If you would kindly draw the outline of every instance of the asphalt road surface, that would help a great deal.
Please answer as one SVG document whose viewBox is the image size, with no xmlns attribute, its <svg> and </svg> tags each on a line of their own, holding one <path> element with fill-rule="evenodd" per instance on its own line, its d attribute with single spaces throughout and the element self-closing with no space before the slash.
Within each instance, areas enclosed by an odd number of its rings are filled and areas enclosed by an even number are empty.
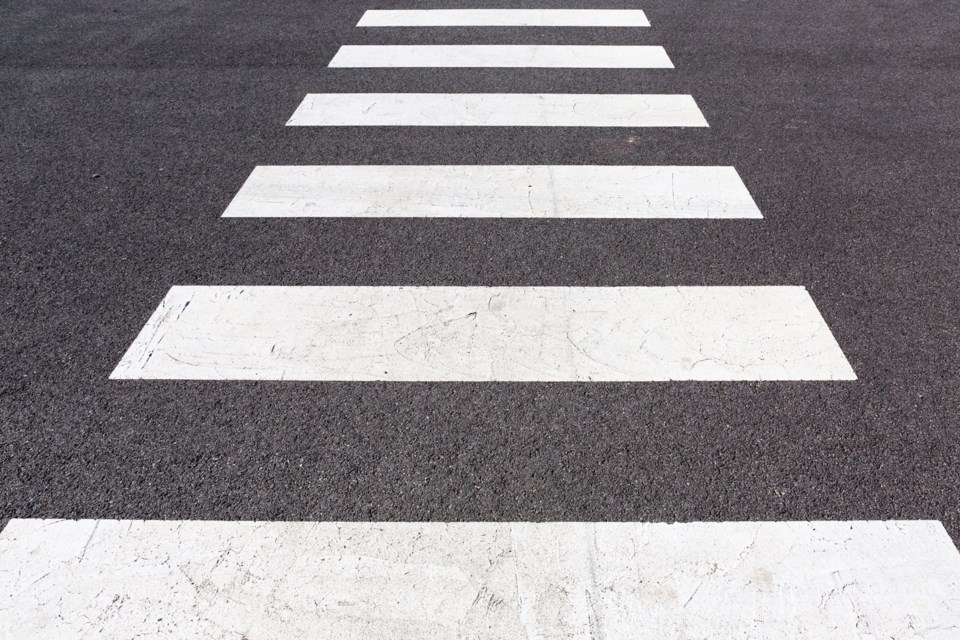
<svg viewBox="0 0 960 640">
<path fill-rule="evenodd" d="M 939 520 L 955 542 L 960 540 L 960 119 L 960 33 L 951 3 L 872 1 L 604 2 L 604 9 L 644 9 L 651 28 L 547 27 L 355 27 L 366 9 L 408 9 L 412 2 L 229 1 L 47 2 L 0 6 L 0 354 L 0 518 L 328 521 L 619 521 L 658 522 Z M 805 287 L 857 379 L 625 381 L 109 379 L 113 371 L 172 286 L 509 287 L 767 287 Z M 735 167 L 763 217 L 750 219 L 220 217 L 255 167 L 270 165 L 642 165 Z M 307 93 L 690 94 L 710 127 L 285 126 Z M 662 45 L 675 69 L 505 68 L 328 68 L 339 47 L 348 44 Z M 417 8 L 473 8 L 481 2 L 415 2 Z M 566 0 L 551 8 L 597 8 L 597 4 Z M 545 7 L 523 0 L 510 7 Z"/>
</svg>

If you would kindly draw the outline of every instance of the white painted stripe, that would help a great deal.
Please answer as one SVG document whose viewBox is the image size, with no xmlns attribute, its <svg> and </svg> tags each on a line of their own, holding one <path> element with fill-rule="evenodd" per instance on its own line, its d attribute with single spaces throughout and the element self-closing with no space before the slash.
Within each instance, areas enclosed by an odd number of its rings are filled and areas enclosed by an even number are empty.
<svg viewBox="0 0 960 640">
<path fill-rule="evenodd" d="M 574 218 L 762 218 L 761 214 L 734 167 L 608 166 L 479 166 L 366 165 L 360 166 L 257 166 L 224 212 L 224 217 L 445 217 Z"/>
<path fill-rule="evenodd" d="M 111 378 L 186 379 L 448 381 L 646 381 L 669 380 L 807 380 L 852 379 L 856 377 L 806 291 L 800 287 L 173 287 L 116 368 Z"/>
<path fill-rule="evenodd" d="M 696 638 L 781 640 L 847 638 L 955 640 L 960 622 L 960 556 L 940 523 L 928 521 L 645 524 L 641 523 L 335 523 L 13 520 L 0 536 L 0 637 L 22 640 L 161 638 L 254 638 L 268 640 L 303 638 L 334 640 L 472 638 L 478 640 L 525 640 L 529 638 L 671 640 Z"/>
<path fill-rule="evenodd" d="M 604 10 L 482 9 L 442 9 L 438 10 L 366 10 L 356 27 L 489 26 L 534 26 L 557 27 L 647 27 L 651 25 L 642 10 Z"/>
<path fill-rule="evenodd" d="M 330 67 L 348 67 L 352 68 L 379 67 L 489 67 L 542 68 L 674 68 L 662 46 L 618 46 L 596 45 L 579 46 L 557 45 L 346 45 L 341 47 L 329 64 Z"/>
<path fill-rule="evenodd" d="M 330 94 L 308 94 L 287 123 L 292 126 L 539 126 L 614 127 L 708 127 L 707 123 L 691 95 L 557 94 L 500 94 L 334 93 Z"/>
</svg>

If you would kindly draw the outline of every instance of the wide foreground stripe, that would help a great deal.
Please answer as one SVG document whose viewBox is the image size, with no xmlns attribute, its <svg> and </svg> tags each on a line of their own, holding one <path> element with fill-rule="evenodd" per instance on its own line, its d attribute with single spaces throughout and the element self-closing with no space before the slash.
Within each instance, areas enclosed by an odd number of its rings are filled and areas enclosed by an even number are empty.
<svg viewBox="0 0 960 640">
<path fill-rule="evenodd" d="M 692 97 L 688 95 L 546 94 L 334 93 L 330 94 L 308 94 L 286 124 L 292 126 L 559 126 L 582 127 L 708 127 L 707 123 Z"/>
<path fill-rule="evenodd" d="M 651 26 L 642 10 L 588 10 L 564 9 L 546 10 L 514 9 L 441 9 L 437 10 L 367 10 L 358 22 L 357 27 L 411 27 L 434 26 L 543 26 L 596 27 L 646 27 Z"/>
<path fill-rule="evenodd" d="M 625 523 L 318 523 L 13 520 L 0 536 L 0 637 L 22 640 L 153 638 L 212 638 L 364 640 L 419 640 L 441 638 L 519 640 L 527 638 L 673 640 L 696 638 L 736 639 L 907 638 L 955 640 L 960 623 L 960 556 L 938 522 L 828 522 L 655 524 Z"/>
<path fill-rule="evenodd" d="M 492 217 L 555 218 L 762 218 L 761 214 L 734 167 L 608 166 L 482 166 L 365 165 L 359 166 L 257 166 L 222 215 L 226 217 Z"/>
<path fill-rule="evenodd" d="M 797 287 L 226 287 L 173 287 L 116 368 L 112 378 L 439 381 L 645 381 L 668 380 L 807 380 L 852 379 L 856 378 L 805 289 Z"/>
<path fill-rule="evenodd" d="M 347 45 L 341 47 L 329 64 L 330 67 L 514 67 L 541 68 L 674 68 L 662 46 L 602 46 L 530 45 Z"/>
</svg>

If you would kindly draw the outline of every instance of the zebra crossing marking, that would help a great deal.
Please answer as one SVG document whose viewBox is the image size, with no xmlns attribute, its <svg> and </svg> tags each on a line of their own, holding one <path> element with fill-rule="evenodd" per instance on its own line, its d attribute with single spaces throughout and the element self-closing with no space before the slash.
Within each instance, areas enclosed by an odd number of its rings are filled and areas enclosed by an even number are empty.
<svg viewBox="0 0 960 640">
<path fill-rule="evenodd" d="M 333 640 L 473 638 L 483 640 L 632 638 L 637 640 L 850 638 L 855 637 L 954 640 L 960 625 L 960 556 L 939 522 L 800 522 L 655 524 L 641 523 L 480 523 L 116 521 L 13 520 L 0 535 L 0 636 L 23 640 L 154 637 L 201 638 L 315 638 Z"/>
<path fill-rule="evenodd" d="M 763 218 L 734 167 L 690 166 L 470 165 L 326 165 L 318 166 L 256 166 L 222 215 L 226 217 L 431 217 L 572 218 Z"/>
<path fill-rule="evenodd" d="M 366 10 L 356 27 L 428 27 L 451 26 L 530 26 L 553 27 L 649 27 L 650 23 L 642 10 L 553 9 L 442 9 L 422 10 Z"/>
<path fill-rule="evenodd" d="M 465 94 L 443 93 L 326 93 L 307 95 L 287 122 L 287 126 L 454 126 L 599 127 L 708 127 L 707 123 L 691 95 L 623 94 Z"/>
<path fill-rule="evenodd" d="M 694 637 L 818 638 L 863 631 L 873 637 L 952 638 L 960 624 L 960 556 L 939 522 L 619 523 L 331 523 L 13 520 L 0 535 L 0 635 L 26 640 L 84 637 L 275 637 L 428 639 L 441 637 L 678 640 Z M 851 380 L 857 377 L 803 287 L 174 287 L 170 291 L 117 366 L 113 379 L 480 381 Z M 733 167 L 467 166 L 257 166 L 223 217 L 380 217 L 761 218 L 759 211 Z M 293 126 L 443 126 L 708 127 L 690 95 L 390 94 L 308 94 L 287 124 Z M 330 67 L 497 67 L 674 68 L 662 46 L 366 45 L 341 47 Z M 643 11 L 529 10 L 367 11 L 357 26 L 522 25 L 557 26 L 649 26 Z"/>
<path fill-rule="evenodd" d="M 312 287 L 175 286 L 169 292 L 113 372 L 113 379 L 368 381 L 596 381 L 853 380 L 855 375 L 805 289 L 799 287 Z"/>
<path fill-rule="evenodd" d="M 345 68 L 407 68 L 424 67 L 433 68 L 456 67 L 470 68 L 489 67 L 516 68 L 590 68 L 625 69 L 632 68 L 673 69 L 672 63 L 662 46 L 621 46 L 599 45 L 574 46 L 566 45 L 343 45 L 327 66 Z"/>
</svg>

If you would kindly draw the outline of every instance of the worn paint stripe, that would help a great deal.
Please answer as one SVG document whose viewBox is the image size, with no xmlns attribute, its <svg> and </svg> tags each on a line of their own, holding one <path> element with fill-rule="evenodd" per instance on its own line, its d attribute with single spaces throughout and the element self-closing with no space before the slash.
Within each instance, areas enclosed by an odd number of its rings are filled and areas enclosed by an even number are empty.
<svg viewBox="0 0 960 640">
<path fill-rule="evenodd" d="M 526 166 L 374 165 L 350 166 L 327 165 L 321 166 L 257 166 L 224 212 L 224 217 L 476 217 L 535 218 L 762 218 L 761 214 L 734 167 L 620 166 Z"/>
<path fill-rule="evenodd" d="M 955 640 L 960 621 L 960 556 L 940 523 L 927 521 L 643 524 L 639 523 L 520 523 L 258 522 L 13 520 L 0 536 L 0 636 L 25 640 L 81 638 L 314 638 L 332 640 L 475 638 L 481 640 L 633 638 L 637 640 L 851 638 L 911 638 Z"/>
<path fill-rule="evenodd" d="M 360 27 L 423 27 L 446 26 L 531 26 L 554 27 L 649 27 L 650 23 L 642 10 L 544 9 L 441 9 L 437 10 L 367 10 L 356 25 Z"/>
<path fill-rule="evenodd" d="M 112 374 L 112 378 L 391 381 L 648 381 L 671 380 L 810 380 L 855 379 L 854 373 L 804 288 L 800 287 L 225 287 L 173 286 Z"/>
<path fill-rule="evenodd" d="M 336 93 L 330 94 L 307 94 L 287 124 L 291 126 L 510 126 L 629 127 L 708 127 L 707 123 L 692 97 L 688 95 L 558 94 Z"/>
<path fill-rule="evenodd" d="M 346 45 L 341 47 L 328 65 L 332 67 L 366 68 L 395 67 L 495 67 L 538 68 L 674 68 L 672 63 L 662 46 L 620 46 L 598 45 L 579 46 L 557 45 Z"/>
</svg>

